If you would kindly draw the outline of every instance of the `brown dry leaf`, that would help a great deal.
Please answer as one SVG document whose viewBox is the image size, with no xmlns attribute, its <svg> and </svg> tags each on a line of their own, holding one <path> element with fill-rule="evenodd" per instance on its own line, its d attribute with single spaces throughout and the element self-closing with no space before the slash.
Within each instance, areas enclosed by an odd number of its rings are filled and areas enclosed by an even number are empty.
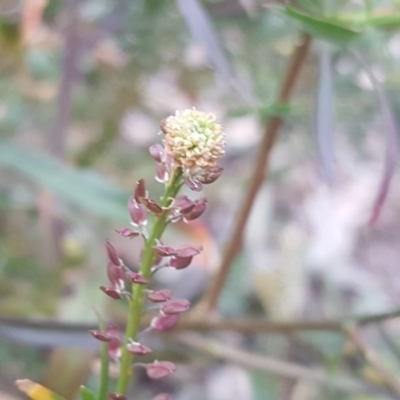
<svg viewBox="0 0 400 400">
<path fill-rule="evenodd" d="M 36 32 L 41 24 L 43 12 L 49 0 L 24 0 L 23 3 L 22 19 L 21 24 L 21 32 L 22 42 L 25 44 L 32 42 L 32 38 L 34 37 Z"/>
</svg>

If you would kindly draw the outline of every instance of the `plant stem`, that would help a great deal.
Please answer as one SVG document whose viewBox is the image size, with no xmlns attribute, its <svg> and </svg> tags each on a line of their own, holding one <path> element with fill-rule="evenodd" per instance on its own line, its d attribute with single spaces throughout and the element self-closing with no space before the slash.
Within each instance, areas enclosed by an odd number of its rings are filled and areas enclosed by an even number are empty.
<svg viewBox="0 0 400 400">
<path fill-rule="evenodd" d="M 126 395 L 128 387 L 129 380 L 132 374 L 132 365 L 134 357 L 127 349 L 128 340 L 135 340 L 139 330 L 144 300 L 145 289 L 143 285 L 133 284 L 132 287 L 132 300 L 131 298 L 124 343 L 121 349 L 121 360 L 119 377 L 117 387 L 117 394 Z M 152 249 L 158 239 L 160 239 L 167 225 L 169 212 L 166 210 L 160 216 L 156 217 L 152 229 L 150 236 L 146 240 L 143 250 L 140 270 L 140 272 L 148 281 L 151 277 L 151 269 L 153 265 L 155 255 Z M 182 170 L 177 168 L 171 178 L 161 202 L 162 207 L 168 206 L 173 198 L 175 198 L 182 186 Z"/>
</svg>

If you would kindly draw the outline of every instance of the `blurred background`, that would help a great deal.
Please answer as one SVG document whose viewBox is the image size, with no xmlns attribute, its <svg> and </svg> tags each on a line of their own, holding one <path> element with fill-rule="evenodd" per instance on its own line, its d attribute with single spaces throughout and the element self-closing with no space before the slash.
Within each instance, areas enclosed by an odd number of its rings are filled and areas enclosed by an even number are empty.
<svg viewBox="0 0 400 400">
<path fill-rule="evenodd" d="M 400 297 L 400 184 L 396 164 L 398 158 L 396 120 L 400 114 L 400 3 L 394 0 L 298 0 L 290 4 L 257 0 L 0 0 L 0 400 L 23 399 L 14 388 L 14 380 L 23 377 L 40 381 L 72 400 L 81 383 L 96 387 L 96 348 L 85 327 L 96 323 L 93 306 L 110 320 L 123 321 L 125 308 L 107 299 L 97 288 L 106 282 L 104 239 L 112 240 L 128 266 L 136 268 L 140 254 L 140 241 L 121 239 L 113 230 L 128 225 L 127 200 L 137 179 L 144 177 L 153 193 L 161 193 L 161 186 L 154 181 L 155 165 L 148 153 L 148 145 L 160 141 L 159 121 L 179 109 L 192 107 L 216 114 L 226 133 L 227 150 L 222 177 L 205 191 L 210 207 L 201 219 L 189 225 L 178 225 L 167 234 L 169 243 L 201 243 L 206 250 L 191 268 L 179 274 L 161 273 L 157 277 L 157 285 L 172 287 L 177 298 L 188 297 L 194 304 L 205 292 L 217 271 L 253 172 L 253 163 L 269 117 L 285 116 L 285 123 L 269 161 L 269 176 L 260 189 L 247 224 L 242 247 L 219 302 L 221 315 L 232 319 L 250 316 L 273 321 L 325 320 L 388 312 L 398 309 Z M 139 373 L 135 400 L 148 399 L 163 389 L 173 394 L 173 400 L 249 400 L 378 399 L 393 396 L 381 376 L 339 331 L 327 331 L 290 334 L 254 332 L 246 335 L 233 332 L 211 334 L 236 348 L 251 349 L 259 355 L 306 366 L 311 370 L 354 377 L 363 390 L 332 387 L 306 379 L 293 379 L 214 358 L 169 342 L 156 342 L 162 359 L 166 354 L 180 365 L 177 374 L 155 385 Z M 400 322 L 394 318 L 362 330 L 364 343 L 372 349 L 390 375 L 400 376 Z M 290 105 L 277 102 L 277 95 L 291 56 L 303 30 L 313 38 Z"/>
</svg>

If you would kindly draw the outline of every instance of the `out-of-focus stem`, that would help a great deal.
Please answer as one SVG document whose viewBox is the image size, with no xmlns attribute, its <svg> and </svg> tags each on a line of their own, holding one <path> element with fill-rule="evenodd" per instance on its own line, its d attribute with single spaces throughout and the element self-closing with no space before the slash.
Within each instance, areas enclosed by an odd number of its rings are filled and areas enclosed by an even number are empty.
<svg viewBox="0 0 400 400">
<path fill-rule="evenodd" d="M 205 297 L 205 307 L 207 311 L 214 311 L 217 305 L 220 294 L 225 284 L 231 267 L 236 257 L 240 250 L 243 232 L 248 218 L 258 191 L 266 177 L 266 173 L 265 168 L 268 164 L 271 151 L 275 143 L 280 129 L 283 123 L 283 119 L 278 116 L 273 116 L 268 121 L 264 137 L 260 146 L 258 156 L 255 162 L 251 182 L 237 218 L 236 223 L 228 243 L 220 269 Z M 292 93 L 300 71 L 310 47 L 311 39 L 309 35 L 303 33 L 300 44 L 295 50 L 290 61 L 286 75 L 277 98 L 277 103 L 286 103 L 289 99 Z"/>
<path fill-rule="evenodd" d="M 125 395 L 127 391 L 130 378 L 132 374 L 132 364 L 134 357 L 127 349 L 127 345 L 130 339 L 135 340 L 139 331 L 145 293 L 143 285 L 133 284 L 132 289 L 132 298 L 130 302 L 130 306 L 125 336 L 124 344 L 121 349 L 122 352 L 119 377 L 117 387 L 117 393 Z M 160 216 L 156 217 L 150 235 L 145 242 L 143 250 L 140 271 L 143 276 L 147 279 L 151 279 L 151 269 L 153 265 L 155 255 L 152 249 L 158 239 L 160 239 L 167 225 L 168 211 L 164 211 Z M 176 197 L 182 185 L 182 171 L 179 167 L 172 176 L 165 193 L 161 201 L 161 206 L 165 207 L 169 205 L 172 200 Z"/>
</svg>

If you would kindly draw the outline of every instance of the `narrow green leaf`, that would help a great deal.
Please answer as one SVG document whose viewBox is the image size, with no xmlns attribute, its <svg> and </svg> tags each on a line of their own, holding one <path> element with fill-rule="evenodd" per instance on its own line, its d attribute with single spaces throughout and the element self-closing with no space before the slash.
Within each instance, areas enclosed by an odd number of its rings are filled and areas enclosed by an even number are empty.
<svg viewBox="0 0 400 400">
<path fill-rule="evenodd" d="M 90 390 L 84 386 L 81 386 L 80 389 L 80 396 L 81 400 L 96 400 L 96 397 L 94 393 Z"/>
<path fill-rule="evenodd" d="M 290 7 L 285 7 L 283 10 L 286 16 L 287 16 L 294 21 L 299 24 L 300 28 L 311 35 L 311 36 L 329 41 L 339 45 L 345 45 L 359 36 L 360 32 L 332 22 L 326 18 L 319 18 L 296 10 Z"/>
<path fill-rule="evenodd" d="M 44 187 L 64 199 L 86 211 L 120 223 L 125 222 L 127 218 L 126 204 L 129 197 L 129 192 L 122 189 L 107 182 L 93 171 L 75 169 L 65 165 L 47 154 L 32 151 L 16 144 L 5 142 L 0 142 L 0 166 L 11 168 L 15 169 L 29 178 L 35 183 Z"/>
</svg>

